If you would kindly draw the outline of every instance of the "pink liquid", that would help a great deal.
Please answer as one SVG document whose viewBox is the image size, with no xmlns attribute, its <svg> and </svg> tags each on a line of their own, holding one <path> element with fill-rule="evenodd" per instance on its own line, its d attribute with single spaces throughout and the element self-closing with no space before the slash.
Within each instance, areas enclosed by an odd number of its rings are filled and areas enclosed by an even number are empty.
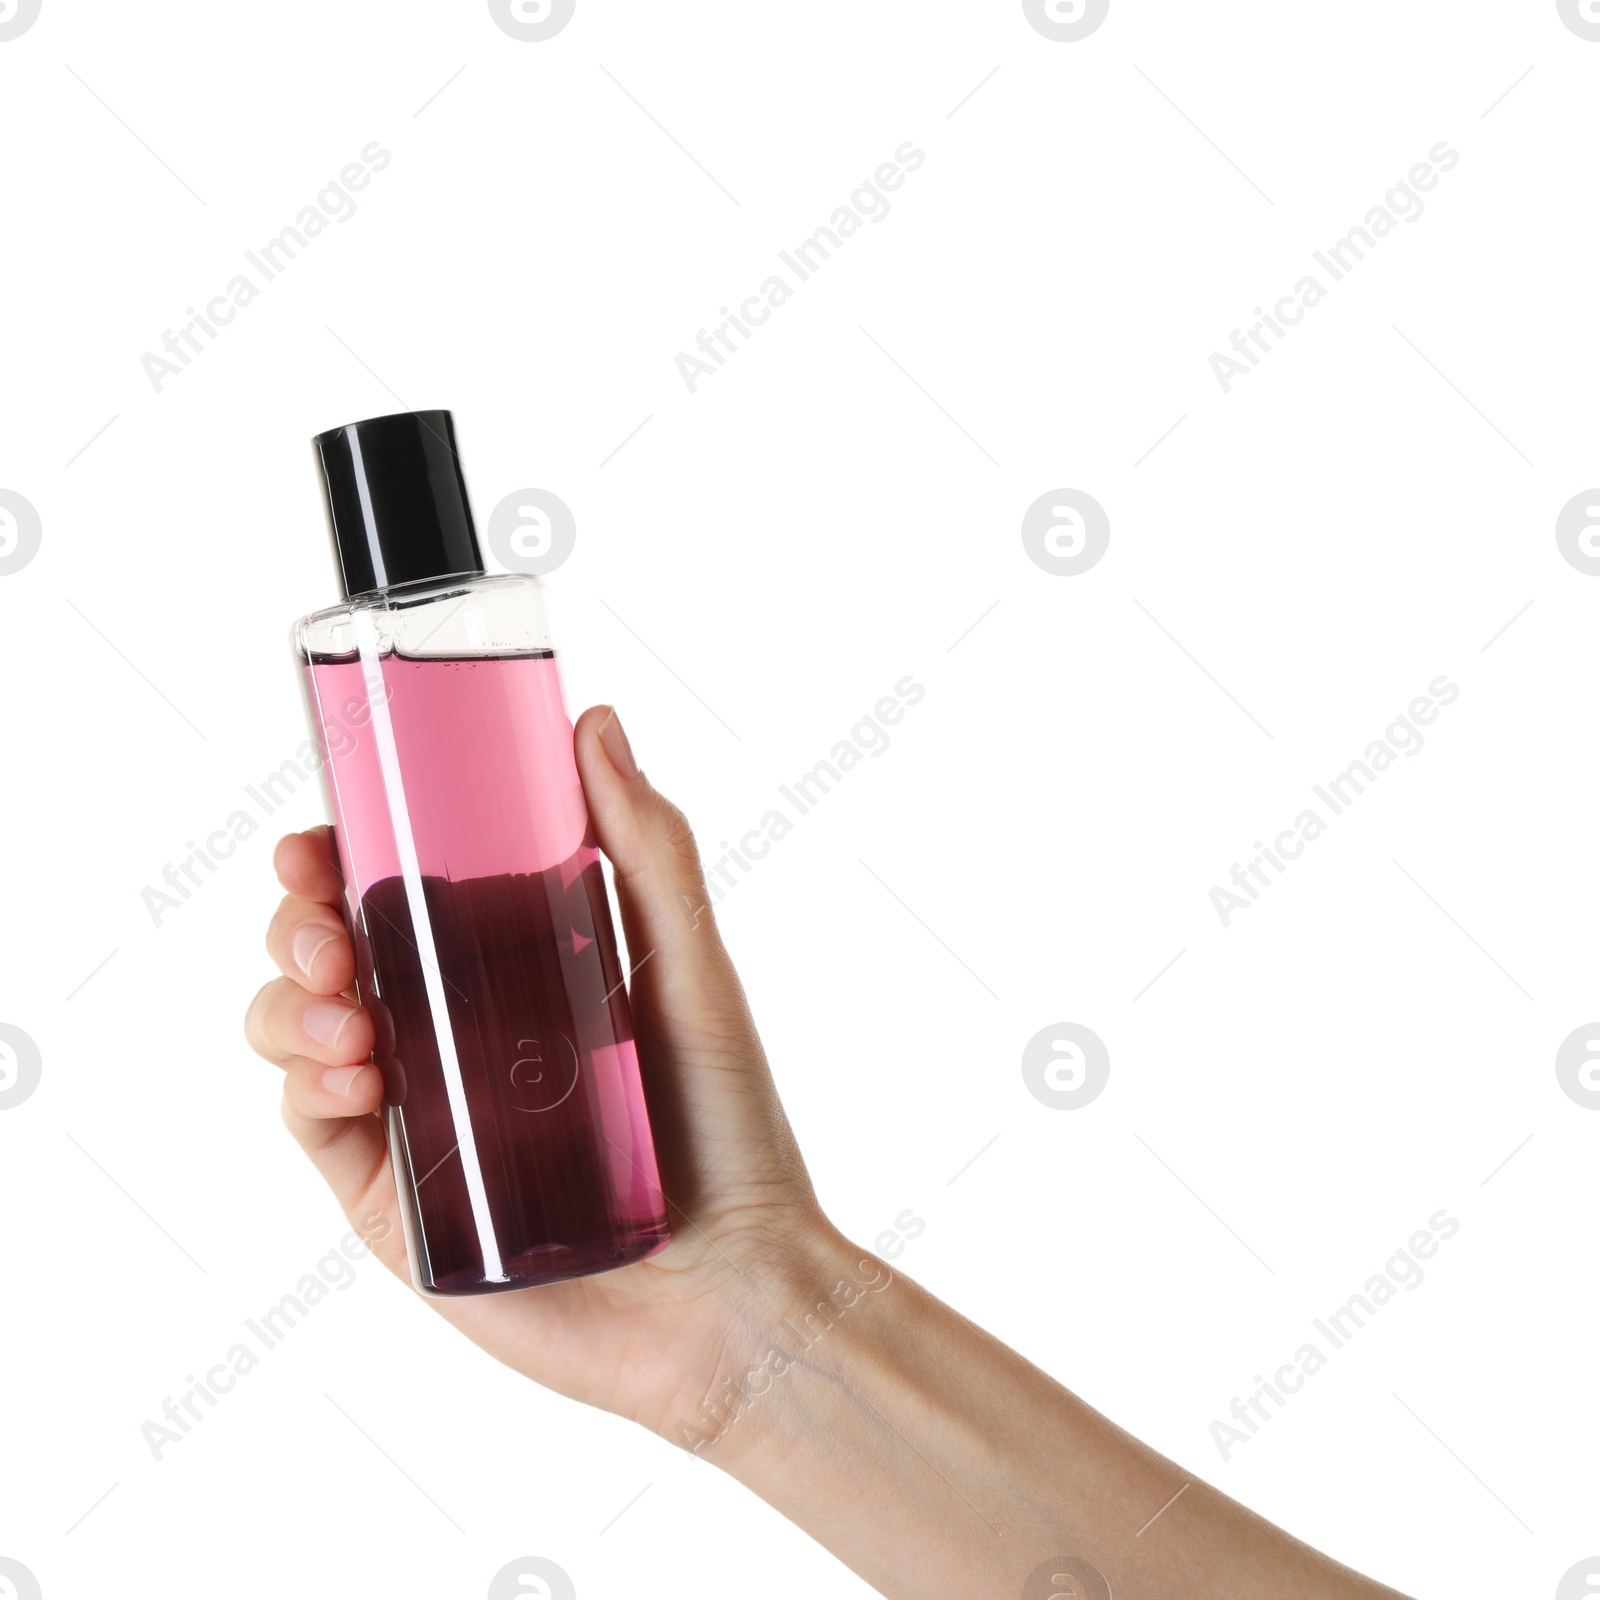
<svg viewBox="0 0 1600 1600">
<path fill-rule="evenodd" d="M 449 1295 L 525 1287 L 622 1265 L 658 1249 L 669 1237 L 608 900 L 579 785 L 555 659 L 551 656 L 413 660 L 389 653 L 370 664 L 347 657 L 308 666 L 308 687 L 319 724 L 356 945 L 359 991 L 378 1028 L 374 1060 L 384 1071 L 388 1130 L 417 1286 Z"/>
</svg>

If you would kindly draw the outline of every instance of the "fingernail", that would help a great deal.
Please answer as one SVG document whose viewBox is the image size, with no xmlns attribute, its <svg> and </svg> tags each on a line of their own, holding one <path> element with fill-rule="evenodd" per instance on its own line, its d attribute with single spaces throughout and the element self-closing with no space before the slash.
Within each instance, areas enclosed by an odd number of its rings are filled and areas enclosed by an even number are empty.
<svg viewBox="0 0 1600 1600">
<path fill-rule="evenodd" d="M 307 1007 L 302 1020 L 302 1027 L 307 1036 L 327 1048 L 334 1048 L 346 1024 L 356 1013 L 356 1008 L 340 1001 L 330 1000 L 318 1000 Z"/>
<path fill-rule="evenodd" d="M 318 953 L 328 944 L 338 938 L 338 934 L 328 932 L 325 927 L 315 924 L 306 924 L 296 930 L 291 942 L 291 953 L 296 964 L 308 978 L 312 975 L 314 963 Z"/>
<path fill-rule="evenodd" d="M 626 782 L 639 776 L 640 770 L 634 758 L 629 741 L 613 706 L 600 728 L 600 739 L 613 766 Z"/>
<path fill-rule="evenodd" d="M 355 1066 L 327 1068 L 322 1075 L 322 1086 L 330 1093 L 344 1097 L 348 1095 L 355 1079 L 365 1070 L 365 1064 Z"/>
</svg>

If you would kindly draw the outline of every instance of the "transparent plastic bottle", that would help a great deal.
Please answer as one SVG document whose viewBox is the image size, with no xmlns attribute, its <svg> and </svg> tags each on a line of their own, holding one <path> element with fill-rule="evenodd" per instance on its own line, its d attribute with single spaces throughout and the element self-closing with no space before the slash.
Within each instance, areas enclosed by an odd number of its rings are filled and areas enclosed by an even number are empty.
<svg viewBox="0 0 1600 1600">
<path fill-rule="evenodd" d="M 377 1027 L 373 1060 L 384 1072 L 386 1125 L 414 1282 L 423 1292 L 450 1295 L 523 1288 L 621 1266 L 658 1250 L 669 1236 L 610 907 L 574 761 L 573 739 L 537 579 L 484 574 L 447 411 L 372 418 L 316 439 L 344 602 L 301 619 L 293 630 L 310 720 L 319 742 L 362 999 Z"/>
</svg>

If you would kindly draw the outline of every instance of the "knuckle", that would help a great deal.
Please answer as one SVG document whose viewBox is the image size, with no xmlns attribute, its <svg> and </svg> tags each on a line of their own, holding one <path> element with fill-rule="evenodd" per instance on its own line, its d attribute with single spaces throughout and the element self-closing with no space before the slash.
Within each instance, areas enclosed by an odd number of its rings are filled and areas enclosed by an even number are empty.
<svg viewBox="0 0 1600 1600">
<path fill-rule="evenodd" d="M 678 859 L 697 869 L 700 864 L 700 855 L 693 829 L 685 813 L 673 801 L 662 799 L 659 823 L 663 843 Z"/>
<path fill-rule="evenodd" d="M 263 1024 L 277 980 L 273 980 L 262 986 L 251 999 L 244 1014 L 244 1031 L 247 1042 L 260 1054 L 265 1038 Z"/>
<path fill-rule="evenodd" d="M 268 953 L 276 961 L 280 962 L 283 955 L 288 949 L 294 934 L 306 919 L 304 906 L 296 897 L 286 895 L 280 902 L 269 921 L 265 936 L 265 943 Z"/>
</svg>

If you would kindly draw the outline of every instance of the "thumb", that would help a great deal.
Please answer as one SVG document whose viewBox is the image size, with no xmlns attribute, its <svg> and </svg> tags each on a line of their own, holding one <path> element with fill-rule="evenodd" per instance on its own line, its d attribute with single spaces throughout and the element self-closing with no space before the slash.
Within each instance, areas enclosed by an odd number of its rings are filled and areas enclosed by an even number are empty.
<svg viewBox="0 0 1600 1600">
<path fill-rule="evenodd" d="M 598 843 L 613 864 L 621 918 L 631 960 L 629 996 L 657 1147 L 674 1206 L 692 1212 L 703 1199 L 731 1205 L 750 1183 L 770 1199 L 775 1185 L 796 1200 L 816 1205 L 802 1161 L 779 1101 L 744 991 L 718 931 L 692 831 L 683 813 L 641 774 L 613 708 L 604 705 L 585 712 L 574 729 L 576 758 Z"/>
<path fill-rule="evenodd" d="M 575 727 L 575 756 L 597 841 L 613 866 L 621 915 L 633 971 L 638 972 L 647 960 L 657 967 L 653 981 L 682 1000 L 692 996 L 716 1004 L 741 990 L 717 928 L 693 832 L 683 812 L 655 789 L 638 767 L 622 725 L 612 706 L 587 709 Z"/>
</svg>

